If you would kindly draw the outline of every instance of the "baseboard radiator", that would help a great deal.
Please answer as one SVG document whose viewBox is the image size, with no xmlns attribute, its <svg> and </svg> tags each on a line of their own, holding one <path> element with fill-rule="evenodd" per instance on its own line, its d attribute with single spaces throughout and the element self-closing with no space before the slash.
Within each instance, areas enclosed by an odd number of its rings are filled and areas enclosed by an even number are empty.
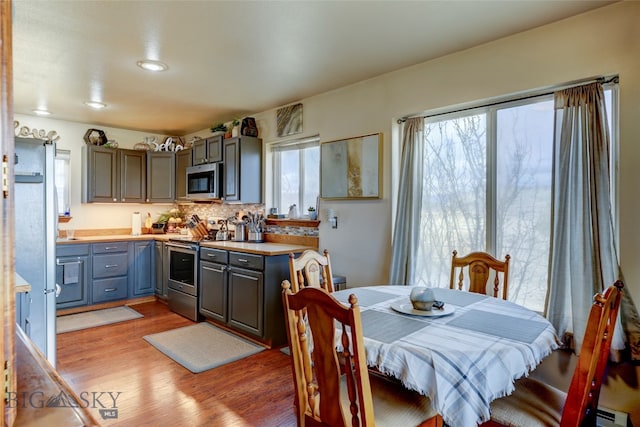
<svg viewBox="0 0 640 427">
<path fill-rule="evenodd" d="M 597 416 L 596 427 L 631 427 L 629 416 L 628 414 L 623 412 L 614 410 L 607 408 L 602 407 L 598 407 Z"/>
</svg>

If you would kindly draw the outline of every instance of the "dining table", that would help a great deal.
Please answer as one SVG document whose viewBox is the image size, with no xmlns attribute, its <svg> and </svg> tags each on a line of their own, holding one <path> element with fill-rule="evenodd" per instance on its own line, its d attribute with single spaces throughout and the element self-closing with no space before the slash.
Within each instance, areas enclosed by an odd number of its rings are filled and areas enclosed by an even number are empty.
<svg viewBox="0 0 640 427">
<path fill-rule="evenodd" d="M 464 291 L 433 287 L 435 299 L 444 303 L 442 309 L 433 308 L 427 311 L 415 310 L 410 301 L 411 286 L 397 285 L 377 285 L 351 288 L 332 293 L 337 300 L 347 305 L 350 294 L 355 294 L 361 312 L 363 336 L 368 366 L 386 375 L 400 380 L 405 387 L 427 396 L 446 424 L 453 427 L 472 427 L 490 419 L 490 402 L 513 392 L 515 380 L 529 374 L 548 355 L 558 347 L 557 333 L 551 323 L 540 314 L 523 306 L 502 299 Z"/>
</svg>

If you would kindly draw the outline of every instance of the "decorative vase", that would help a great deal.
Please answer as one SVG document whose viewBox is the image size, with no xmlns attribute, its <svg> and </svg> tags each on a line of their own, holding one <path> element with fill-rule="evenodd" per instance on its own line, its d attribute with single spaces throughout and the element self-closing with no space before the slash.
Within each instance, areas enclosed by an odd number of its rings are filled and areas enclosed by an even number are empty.
<svg viewBox="0 0 640 427">
<path fill-rule="evenodd" d="M 232 137 L 234 137 L 234 138 L 239 136 L 239 126 L 234 126 L 231 131 Z"/>
<path fill-rule="evenodd" d="M 317 220 L 317 211 L 308 211 L 310 221 L 311 220 Z"/>
</svg>

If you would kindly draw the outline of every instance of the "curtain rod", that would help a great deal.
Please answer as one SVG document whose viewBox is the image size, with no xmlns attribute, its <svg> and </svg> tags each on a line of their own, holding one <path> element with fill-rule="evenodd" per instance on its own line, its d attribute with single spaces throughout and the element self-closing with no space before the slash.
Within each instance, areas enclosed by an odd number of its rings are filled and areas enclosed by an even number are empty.
<svg viewBox="0 0 640 427">
<path fill-rule="evenodd" d="M 619 76 L 616 75 L 608 78 L 604 77 L 601 77 L 562 86 L 550 91 L 545 91 L 525 96 L 510 98 L 506 98 L 500 101 L 496 101 L 491 103 L 472 106 L 444 112 L 429 114 L 422 116 L 411 116 L 403 117 L 397 120 L 397 124 L 402 124 L 409 118 L 417 117 L 426 118 L 434 117 L 476 109 L 482 107 L 489 107 L 499 105 L 508 102 L 530 99 L 551 94 L 560 90 L 581 86 L 592 83 L 598 82 L 602 84 L 615 83 L 619 83 Z"/>
</svg>

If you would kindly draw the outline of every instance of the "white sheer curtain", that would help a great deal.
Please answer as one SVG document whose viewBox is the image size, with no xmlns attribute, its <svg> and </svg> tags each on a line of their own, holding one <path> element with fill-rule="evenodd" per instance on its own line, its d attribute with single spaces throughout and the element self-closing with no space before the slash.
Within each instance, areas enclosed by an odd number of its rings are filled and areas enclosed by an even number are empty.
<svg viewBox="0 0 640 427">
<path fill-rule="evenodd" d="M 596 83 L 555 92 L 556 119 L 555 124 L 552 222 L 549 281 L 547 300 L 547 316 L 561 337 L 572 332 L 576 351 L 580 349 L 593 297 L 596 292 L 601 292 L 621 276 L 615 244 L 611 212 L 609 160 L 609 138 L 602 85 Z M 624 349 L 623 329 L 618 322 L 612 349 Z M 628 293 L 625 289 L 626 309 L 637 313 Z"/>
<path fill-rule="evenodd" d="M 403 127 L 403 137 L 399 188 L 397 203 L 397 214 L 395 220 L 392 247 L 392 254 L 389 283 L 410 285 L 415 282 L 415 262 L 417 255 L 420 235 L 423 177 L 424 151 L 424 118 L 412 118 L 406 120 Z"/>
</svg>

